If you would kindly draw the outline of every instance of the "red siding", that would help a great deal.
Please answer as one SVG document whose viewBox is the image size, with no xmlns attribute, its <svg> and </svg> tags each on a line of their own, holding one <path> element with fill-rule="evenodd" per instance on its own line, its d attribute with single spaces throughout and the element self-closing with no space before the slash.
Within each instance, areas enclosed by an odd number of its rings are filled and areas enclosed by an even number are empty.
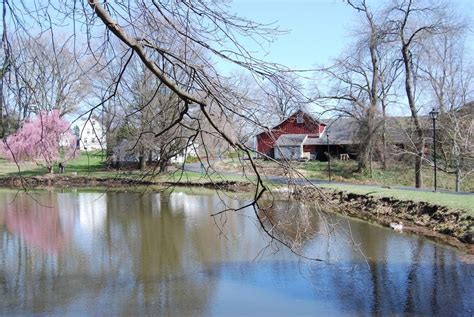
<svg viewBox="0 0 474 317">
<path fill-rule="evenodd" d="M 286 120 L 274 128 L 273 128 L 271 132 L 264 132 L 258 135 L 257 136 L 257 151 L 264 153 L 269 154 L 273 148 L 276 141 L 282 134 L 305 134 L 319 136 L 324 130 L 325 125 L 315 122 L 315 120 L 305 114 L 304 117 L 304 122 L 298 125 L 296 118 L 296 113 Z"/>
<path fill-rule="evenodd" d="M 327 125 L 321 124 L 319 127 L 319 133 L 322 134 L 326 126 Z"/>
<path fill-rule="evenodd" d="M 316 145 L 304 145 L 303 147 L 303 151 L 305 152 L 309 152 L 313 153 L 316 152 Z"/>
<path fill-rule="evenodd" d="M 276 141 L 281 134 L 277 131 L 276 131 L 272 133 L 263 133 L 258 135 L 257 138 L 257 151 L 259 152 L 268 154 L 272 149 Z"/>
</svg>

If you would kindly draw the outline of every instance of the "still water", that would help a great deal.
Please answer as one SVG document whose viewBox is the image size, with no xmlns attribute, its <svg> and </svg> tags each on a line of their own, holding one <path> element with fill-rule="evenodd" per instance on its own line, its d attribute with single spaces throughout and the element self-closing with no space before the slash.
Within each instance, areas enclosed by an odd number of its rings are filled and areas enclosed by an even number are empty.
<svg viewBox="0 0 474 317">
<path fill-rule="evenodd" d="M 268 247 L 269 239 L 258 227 L 251 210 L 232 212 L 219 219 L 217 224 L 209 215 L 223 208 L 223 201 L 233 207 L 243 206 L 245 201 L 216 194 L 212 191 L 179 189 L 171 193 L 156 193 L 112 192 L 78 189 L 65 192 L 35 192 L 28 195 L 6 190 L 0 190 L 0 315 L 95 315 L 234 316 L 306 316 L 409 315 L 472 316 L 474 307 L 473 266 L 466 256 L 453 249 L 416 236 L 400 234 L 385 228 L 331 214 L 306 216 L 315 235 L 301 246 L 304 253 L 323 258 L 324 262 L 306 261 L 274 243 Z M 280 201 L 280 206 L 289 205 Z"/>
</svg>

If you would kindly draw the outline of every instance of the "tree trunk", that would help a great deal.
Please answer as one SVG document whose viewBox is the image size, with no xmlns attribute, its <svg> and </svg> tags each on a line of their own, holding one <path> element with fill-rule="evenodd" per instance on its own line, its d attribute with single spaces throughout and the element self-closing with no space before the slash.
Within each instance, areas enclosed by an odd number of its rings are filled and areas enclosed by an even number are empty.
<svg viewBox="0 0 474 317">
<path fill-rule="evenodd" d="M 145 170 L 146 166 L 146 160 L 145 153 L 144 149 L 141 149 L 139 153 L 139 168 L 141 171 Z"/>
<path fill-rule="evenodd" d="M 0 138 L 4 138 L 6 134 L 6 130 L 7 130 L 4 124 L 3 98 L 3 74 L 1 74 L 2 78 L 0 80 L 0 125 L 1 129 L 0 134 Z"/>
<path fill-rule="evenodd" d="M 4 118 L 4 113 L 7 111 L 4 111 L 4 100 L 3 93 L 4 79 L 8 63 L 7 58 L 8 58 L 7 56 L 5 60 L 0 74 L 1 78 L 0 79 L 0 125 L 1 129 L 0 134 L 0 138 L 4 138 L 7 133 L 8 129 L 9 128 L 5 125 Z"/>
<path fill-rule="evenodd" d="M 371 179 L 373 176 L 373 149 L 371 148 L 369 152 L 369 175 Z"/>
<path fill-rule="evenodd" d="M 145 170 L 146 164 L 146 160 L 144 155 L 140 154 L 139 159 L 139 168 L 141 171 Z"/>
<path fill-rule="evenodd" d="M 382 170 L 386 171 L 387 167 L 387 150 L 386 129 L 386 107 L 385 98 L 386 97 L 382 98 L 382 134 L 381 132 L 382 148 L 381 156 Z"/>
<path fill-rule="evenodd" d="M 358 168 L 358 172 L 365 171 L 372 166 L 369 166 L 372 152 L 376 129 L 375 128 L 375 118 L 377 98 L 372 96 L 372 104 L 367 111 L 365 121 L 366 122 L 362 121 L 359 136 L 360 139 L 365 141 L 364 143 L 360 143 L 359 148 Z"/>
<path fill-rule="evenodd" d="M 384 172 L 387 168 L 387 160 L 386 155 L 387 147 L 386 138 L 386 134 L 385 127 L 383 127 L 382 136 L 381 135 L 382 140 L 382 144 L 381 159 L 382 166 L 381 167 Z M 384 124 L 385 126 L 385 123 Z"/>
<path fill-rule="evenodd" d="M 402 47 L 402 53 L 404 65 L 405 75 L 405 88 L 413 122 L 415 126 L 415 131 L 417 140 L 414 140 L 415 145 L 416 149 L 415 166 L 415 188 L 422 188 L 422 166 L 424 145 L 423 138 L 423 132 L 419 120 L 418 115 L 418 111 L 416 107 L 414 95 L 413 85 L 412 62 L 409 47 L 404 43 Z"/>
<path fill-rule="evenodd" d="M 159 165 L 159 174 L 164 173 L 166 171 L 166 167 L 168 163 L 168 161 L 166 160 L 161 160 L 160 158 Z"/>
<path fill-rule="evenodd" d="M 458 192 L 460 191 L 461 183 L 460 171 L 459 166 L 456 166 L 455 177 L 455 191 Z"/>
<path fill-rule="evenodd" d="M 369 147 L 367 143 L 366 143 L 362 145 L 361 145 L 359 149 L 358 164 L 358 168 L 357 172 L 361 173 L 362 172 L 366 170 L 368 165 L 369 159 Z"/>
<path fill-rule="evenodd" d="M 151 150 L 149 150 L 148 159 L 148 164 L 151 166 L 153 162 L 153 151 Z"/>
<path fill-rule="evenodd" d="M 415 159 L 415 186 L 416 188 L 420 188 L 423 186 L 422 181 L 422 169 L 423 153 L 417 151 Z"/>
</svg>

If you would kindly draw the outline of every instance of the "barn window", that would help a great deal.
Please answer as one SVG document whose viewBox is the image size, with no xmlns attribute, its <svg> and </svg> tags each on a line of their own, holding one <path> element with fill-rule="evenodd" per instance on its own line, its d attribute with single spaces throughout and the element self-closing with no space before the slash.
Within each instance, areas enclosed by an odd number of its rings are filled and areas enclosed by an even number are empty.
<svg viewBox="0 0 474 317">
<path fill-rule="evenodd" d="M 297 115 L 296 122 L 297 120 L 297 124 L 301 124 L 305 122 L 304 121 L 303 115 L 304 114 L 300 113 Z"/>
</svg>

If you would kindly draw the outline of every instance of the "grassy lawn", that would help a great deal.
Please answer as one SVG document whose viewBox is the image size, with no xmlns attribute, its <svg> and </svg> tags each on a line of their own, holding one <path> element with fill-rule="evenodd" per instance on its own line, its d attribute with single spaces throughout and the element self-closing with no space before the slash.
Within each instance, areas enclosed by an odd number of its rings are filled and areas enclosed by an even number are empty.
<svg viewBox="0 0 474 317">
<path fill-rule="evenodd" d="M 347 161 L 333 160 L 331 163 L 331 175 L 333 181 L 370 185 L 398 186 L 413 187 L 415 182 L 414 175 L 413 166 L 404 164 L 399 162 L 390 164 L 386 170 L 381 169 L 378 163 L 374 162 L 372 175 L 365 173 L 357 173 L 357 162 L 353 160 Z M 310 161 L 308 162 L 292 162 L 290 166 L 302 173 L 305 177 L 324 180 L 328 180 L 328 162 Z M 275 162 L 259 159 L 256 162 L 260 171 L 266 175 L 281 175 L 282 168 Z M 437 181 L 438 188 L 454 191 L 455 185 L 455 176 L 438 170 Z M 229 160 L 219 162 L 218 169 L 225 171 L 241 171 L 241 163 Z M 427 166 L 423 168 L 423 187 L 428 189 L 433 188 L 433 171 L 431 167 Z M 474 192 L 474 174 L 463 180 L 461 184 L 461 191 L 470 192 Z"/>
<path fill-rule="evenodd" d="M 359 194 L 368 194 L 377 197 L 392 197 L 401 200 L 423 201 L 435 204 L 449 207 L 462 209 L 466 211 L 471 215 L 474 216 L 474 195 L 458 195 L 450 193 L 430 192 L 384 188 L 373 186 L 358 186 L 346 184 L 323 184 L 319 187 L 337 189 Z"/>
<path fill-rule="evenodd" d="M 211 181 L 246 181 L 245 177 L 222 175 L 215 173 L 210 174 L 209 176 L 199 173 L 178 170 L 164 174 L 158 175 L 150 169 L 143 171 L 131 169 L 116 170 L 106 168 L 105 156 L 102 156 L 101 151 L 89 152 L 81 151 L 80 155 L 74 159 L 66 163 L 64 175 L 71 176 L 71 173 L 75 173 L 79 176 L 85 177 L 89 176 L 97 178 L 124 178 L 138 180 L 142 179 L 151 181 L 172 182 L 184 182 L 205 183 Z M 48 174 L 46 168 L 31 162 L 24 162 L 19 164 L 20 172 L 17 165 L 0 158 L 0 177 L 6 177 L 22 175 L 26 177 L 31 176 L 39 176 Z M 55 174 L 60 173 L 57 164 L 54 169 Z"/>
<path fill-rule="evenodd" d="M 392 164 L 385 171 L 381 169 L 375 164 L 371 177 L 368 173 L 356 173 L 357 163 L 354 161 L 337 161 L 331 161 L 331 171 L 333 180 L 337 181 L 370 184 L 374 184 L 396 186 L 414 186 L 414 174 L 413 167 L 400 164 Z M 328 179 L 328 166 L 327 162 L 311 161 L 312 162 L 297 163 L 296 167 L 304 172 L 309 178 Z M 454 190 L 455 182 L 455 178 L 453 174 L 448 174 L 438 170 L 437 180 L 438 188 Z M 425 188 L 433 188 L 433 171 L 431 167 L 425 167 L 423 170 L 423 183 Z M 461 191 L 465 191 L 469 192 L 474 191 L 474 175 L 465 179 L 461 185 Z"/>
<path fill-rule="evenodd" d="M 70 161 L 66 162 L 65 173 L 68 174 L 74 172 L 80 175 L 85 175 L 105 170 L 105 156 L 103 157 L 101 151 L 89 152 L 82 151 L 78 157 Z M 47 169 L 41 165 L 31 162 L 21 162 L 18 166 L 14 163 L 7 161 L 4 159 L 0 158 L 0 177 L 18 176 L 19 175 L 27 177 L 28 176 L 38 176 L 47 174 Z M 57 165 L 54 168 L 54 173 L 58 173 L 59 169 Z"/>
<path fill-rule="evenodd" d="M 158 175 L 153 179 L 157 181 L 168 182 L 180 182 L 207 183 L 211 181 L 213 182 L 226 181 L 239 181 L 244 182 L 249 180 L 245 178 L 240 176 L 229 175 L 225 175 L 214 173 L 207 175 L 200 173 L 185 171 L 178 170 L 176 171 L 161 175 Z"/>
<path fill-rule="evenodd" d="M 84 151 L 81 151 L 80 155 L 74 159 L 66 163 L 65 172 L 67 173 L 76 172 L 78 175 L 83 174 L 87 174 L 105 170 L 106 165 L 105 163 L 106 157 L 105 159 L 105 154 L 100 151 L 92 151 L 88 152 Z"/>
<path fill-rule="evenodd" d="M 47 172 L 46 168 L 39 166 L 34 163 L 28 162 L 24 163 L 20 163 L 19 166 L 4 159 L 0 157 L 0 177 L 5 177 L 17 175 L 21 174 L 23 176 L 36 176 L 45 174 Z"/>
</svg>

